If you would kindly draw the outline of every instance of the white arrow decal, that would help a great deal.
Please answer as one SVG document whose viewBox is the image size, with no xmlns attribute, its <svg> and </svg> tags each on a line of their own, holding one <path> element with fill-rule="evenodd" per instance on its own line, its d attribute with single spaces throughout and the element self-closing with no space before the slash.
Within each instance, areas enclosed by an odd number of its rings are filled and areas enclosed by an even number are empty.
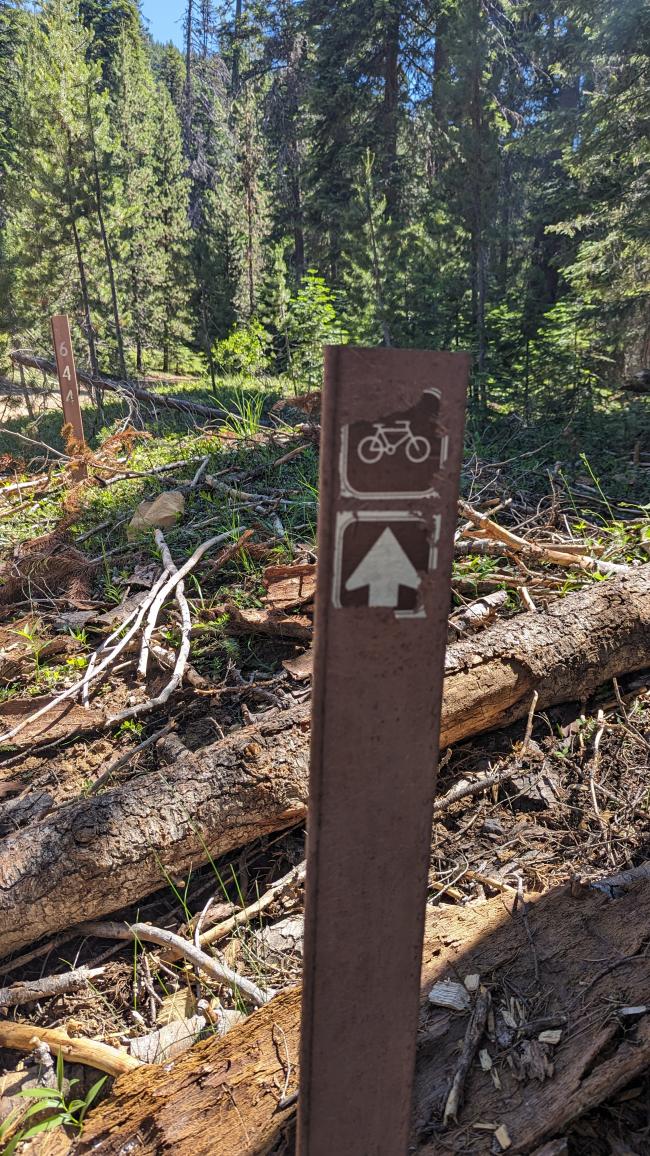
<svg viewBox="0 0 650 1156">
<path fill-rule="evenodd" d="M 380 607 L 397 608 L 399 599 L 399 587 L 403 586 L 413 589 L 419 589 L 422 579 L 390 528 L 386 528 L 346 582 L 345 587 L 349 592 L 365 587 L 369 587 L 368 607 Z"/>
</svg>

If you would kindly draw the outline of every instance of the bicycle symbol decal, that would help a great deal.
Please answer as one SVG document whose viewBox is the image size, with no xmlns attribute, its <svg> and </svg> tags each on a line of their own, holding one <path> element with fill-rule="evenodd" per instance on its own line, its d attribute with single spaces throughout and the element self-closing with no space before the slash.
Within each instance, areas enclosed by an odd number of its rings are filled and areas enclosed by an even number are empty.
<svg viewBox="0 0 650 1156">
<path fill-rule="evenodd" d="M 416 499 L 438 497 L 438 476 L 444 471 L 448 455 L 449 435 L 439 422 L 441 395 L 434 386 L 424 389 L 414 404 L 408 408 L 396 408 L 391 412 L 375 411 L 369 420 L 357 419 L 341 425 L 339 458 L 340 466 L 341 496 L 360 499 L 391 500 L 404 497 Z"/>
<path fill-rule="evenodd" d="M 374 432 L 361 440 L 357 448 L 357 454 L 360 461 L 367 465 L 375 465 L 385 456 L 393 457 L 402 447 L 407 460 L 414 464 L 422 463 L 430 456 L 432 448 L 430 441 L 425 437 L 413 433 L 410 421 L 401 419 L 390 426 L 374 422 Z"/>
</svg>

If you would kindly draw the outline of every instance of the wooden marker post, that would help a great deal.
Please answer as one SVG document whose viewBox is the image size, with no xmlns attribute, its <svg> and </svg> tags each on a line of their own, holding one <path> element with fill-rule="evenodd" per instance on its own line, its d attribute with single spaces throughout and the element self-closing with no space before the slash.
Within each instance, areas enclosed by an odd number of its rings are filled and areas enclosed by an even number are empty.
<svg viewBox="0 0 650 1156">
<path fill-rule="evenodd" d="M 421 961 L 453 549 L 469 361 L 466 354 L 330 347 L 326 351 L 322 430 L 318 574 L 309 817 L 305 956 L 298 1135 L 299 1156 L 403 1156 L 407 1153 L 415 1056 Z"/>
<path fill-rule="evenodd" d="M 64 415 L 64 423 L 71 426 L 76 440 L 83 445 L 85 441 L 78 386 L 68 315 L 54 315 L 51 320 L 51 324 L 55 355 Z M 87 476 L 86 464 L 81 461 L 73 467 L 76 478 Z"/>
</svg>

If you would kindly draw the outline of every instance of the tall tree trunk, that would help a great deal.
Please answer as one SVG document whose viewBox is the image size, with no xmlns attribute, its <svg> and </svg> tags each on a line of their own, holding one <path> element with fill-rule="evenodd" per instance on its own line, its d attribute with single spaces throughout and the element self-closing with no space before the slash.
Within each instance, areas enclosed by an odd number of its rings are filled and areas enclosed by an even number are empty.
<svg viewBox="0 0 650 1156">
<path fill-rule="evenodd" d="M 502 177 L 500 194 L 501 198 L 501 212 L 498 265 L 498 279 L 499 293 L 505 297 L 508 286 L 510 247 L 510 233 L 512 209 L 512 166 L 510 154 L 506 151 L 503 157 L 502 166 Z"/>
<path fill-rule="evenodd" d="M 201 39 L 201 52 L 203 59 L 207 59 L 211 32 L 212 10 L 212 0 L 201 0 L 201 27 L 200 31 Z"/>
<path fill-rule="evenodd" d="M 246 226 L 246 276 L 249 316 L 253 316 L 255 310 L 256 296 L 255 243 L 256 175 L 255 171 L 253 110 L 247 106 L 244 110 L 244 132 L 242 174 L 245 196 Z"/>
<path fill-rule="evenodd" d="M 95 377 L 99 372 L 94 330 L 91 319 L 87 279 L 77 223 L 74 219 L 72 225 L 72 231 L 78 268 L 84 315 L 84 325 L 86 338 L 88 346 L 91 372 Z M 96 398 L 96 405 L 100 405 L 101 401 Z"/>
<path fill-rule="evenodd" d="M 298 99 L 296 94 L 295 99 L 295 105 L 291 119 L 291 136 L 289 158 L 289 180 L 293 238 L 293 266 L 296 279 L 300 281 L 304 276 L 306 268 L 305 255 L 305 245 L 303 219 L 303 206 L 301 160 L 300 143 L 298 139 L 296 120 L 298 113 Z"/>
<path fill-rule="evenodd" d="M 143 376 L 144 372 L 143 363 L 143 348 L 140 324 L 141 320 L 140 301 L 141 300 L 140 291 L 141 287 L 139 281 L 137 271 L 137 259 L 131 270 L 131 288 L 133 307 L 133 323 L 136 354 L 136 371 L 139 376 Z"/>
<path fill-rule="evenodd" d="M 68 164 L 67 187 L 67 198 L 78 270 L 84 315 L 84 324 L 86 340 L 88 345 L 91 372 L 92 376 L 97 376 L 99 372 L 94 330 L 91 317 L 88 285 L 82 249 L 74 206 L 74 201 L 71 188 L 69 174 L 72 170 L 72 145 L 69 133 L 68 135 Z M 96 399 L 98 407 L 101 403 Z"/>
<path fill-rule="evenodd" d="M 98 376 L 99 370 L 94 331 L 90 309 L 90 302 L 87 278 L 81 243 L 69 175 L 72 170 L 72 148 L 70 135 L 68 132 L 68 162 L 67 195 L 71 226 L 79 277 L 84 317 L 84 331 L 88 347 L 91 372 L 91 376 Z M 89 387 L 95 406 L 97 424 L 102 425 L 104 414 L 103 395 L 100 389 Z"/>
<path fill-rule="evenodd" d="M 170 369 L 170 354 L 169 331 L 169 327 L 167 318 L 165 318 L 163 330 L 163 372 L 168 373 Z"/>
<path fill-rule="evenodd" d="M 19 365 L 19 374 L 23 396 L 30 421 L 33 421 L 35 416 L 31 396 L 26 382 L 24 369 L 23 365 Z M 20 342 L 13 336 L 12 341 L 13 346 L 16 350 L 20 348 Z"/>
<path fill-rule="evenodd" d="M 210 376 L 212 392 L 216 395 L 217 391 L 217 386 L 215 366 L 209 330 L 205 297 L 205 286 L 201 287 L 201 302 L 202 324 L 204 335 L 204 346 L 206 354 Z"/>
<path fill-rule="evenodd" d="M 444 87 L 448 61 L 447 35 L 449 22 L 447 12 L 441 12 L 438 16 L 435 27 L 435 36 L 433 58 L 433 74 L 431 80 L 431 128 L 429 148 L 427 159 L 427 176 L 432 185 L 442 167 L 442 142 L 447 132 L 447 112 Z"/>
<path fill-rule="evenodd" d="M 483 51 L 481 39 L 481 9 L 478 0 L 474 0 L 472 26 L 472 60 L 470 112 L 473 145 L 469 177 L 471 184 L 471 239 L 472 261 L 472 308 L 476 345 L 477 393 L 476 399 L 484 409 L 486 402 L 486 391 L 484 374 L 487 349 L 485 327 L 488 255 L 485 234 L 484 183 L 485 179 L 483 137 L 484 132 L 482 79 Z"/>
<path fill-rule="evenodd" d="M 402 6 L 401 0 L 392 0 L 387 12 L 384 46 L 384 80 L 382 118 L 382 145 L 381 170 L 383 189 L 386 200 L 386 218 L 395 219 L 398 207 L 399 189 L 397 148 L 398 144 L 399 78 L 400 48 L 400 22 Z"/>
<path fill-rule="evenodd" d="M 183 134 L 186 157 L 190 155 L 192 130 L 193 110 L 192 56 L 192 38 L 194 18 L 194 5 L 193 0 L 188 0 L 186 14 L 185 37 L 185 77 L 183 99 Z"/>
<path fill-rule="evenodd" d="M 92 112 L 89 93 L 87 93 L 86 104 L 93 165 L 93 177 L 97 217 L 105 256 L 110 288 L 112 308 L 118 354 L 119 371 L 123 380 L 127 380 L 127 376 L 122 329 L 119 311 L 116 283 L 112 255 L 104 218 L 103 205 L 103 197 Z"/>
<path fill-rule="evenodd" d="M 372 158 L 368 154 L 365 159 L 364 172 L 364 204 L 370 240 L 370 251 L 373 279 L 378 313 L 381 321 L 383 343 L 387 347 L 391 347 L 391 336 L 387 317 L 383 286 L 382 272 L 374 219 L 372 168 Z"/>
<path fill-rule="evenodd" d="M 446 132 L 447 124 L 447 111 L 443 91 L 444 79 L 448 64 L 448 56 L 447 39 L 449 24 L 448 13 L 443 11 L 438 16 L 435 28 L 435 38 L 433 62 L 432 101 L 432 107 L 434 119 L 440 129 Z"/>
<path fill-rule="evenodd" d="M 241 55 L 242 15 L 243 0 L 236 0 L 235 10 L 233 44 L 231 76 L 231 94 L 233 98 L 238 94 L 240 79 Z"/>
<path fill-rule="evenodd" d="M 302 221 L 302 194 L 300 178 L 297 173 L 292 183 L 293 214 L 294 218 L 293 225 L 293 265 L 296 278 L 300 281 L 305 275 L 305 250 L 304 231 Z"/>
<path fill-rule="evenodd" d="M 248 179 L 246 187 L 247 242 L 247 277 L 248 293 L 249 315 L 253 316 L 255 308 L 255 281 L 254 258 L 254 198 L 252 181 Z"/>
</svg>

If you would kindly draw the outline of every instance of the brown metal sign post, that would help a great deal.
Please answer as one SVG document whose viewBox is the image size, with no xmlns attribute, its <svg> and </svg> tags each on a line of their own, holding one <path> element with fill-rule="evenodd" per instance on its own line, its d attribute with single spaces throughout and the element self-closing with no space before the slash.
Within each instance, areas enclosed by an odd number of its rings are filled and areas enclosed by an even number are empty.
<svg viewBox="0 0 650 1156">
<path fill-rule="evenodd" d="M 68 315 L 54 315 L 51 320 L 51 325 L 65 424 L 71 426 L 76 441 L 82 445 L 85 441 L 78 386 Z M 76 476 L 86 476 L 86 466 L 81 462 L 75 466 Z"/>
<path fill-rule="evenodd" d="M 305 963 L 298 1136 L 299 1156 L 403 1156 L 407 1151 L 414 1069 L 422 949 L 453 544 L 469 362 L 466 354 L 330 347 L 326 351 L 321 457 L 321 489 L 308 850 Z"/>
</svg>

